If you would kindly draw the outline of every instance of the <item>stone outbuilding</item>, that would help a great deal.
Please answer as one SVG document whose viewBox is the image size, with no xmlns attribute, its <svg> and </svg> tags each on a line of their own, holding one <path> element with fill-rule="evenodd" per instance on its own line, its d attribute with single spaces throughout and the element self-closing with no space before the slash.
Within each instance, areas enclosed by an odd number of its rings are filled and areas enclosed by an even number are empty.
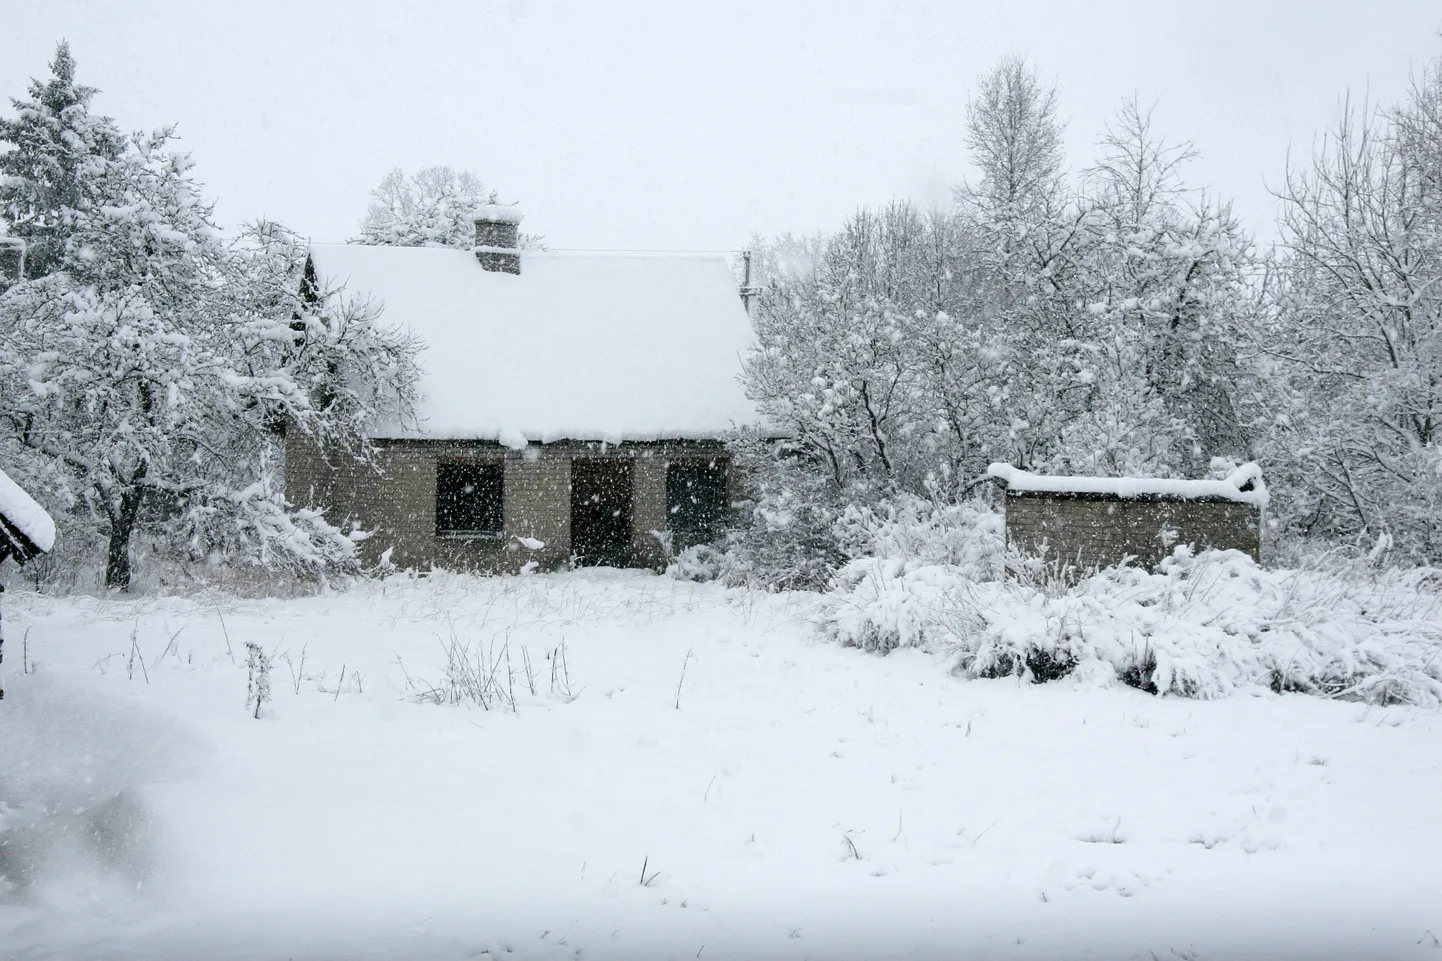
<svg viewBox="0 0 1442 961">
<path fill-rule="evenodd" d="M 711 539 L 725 527 L 737 487 L 721 437 L 730 429 L 758 422 L 739 380 L 741 359 L 752 343 L 751 326 L 725 256 L 518 251 L 518 218 L 511 207 L 481 208 L 474 250 L 312 244 L 306 271 L 325 289 L 343 286 L 346 295 L 371 296 L 384 307 L 380 320 L 411 330 L 423 346 L 418 423 L 379 425 L 372 432 L 379 468 L 320 452 L 297 430 L 286 434 L 285 495 L 294 506 L 323 506 L 333 522 L 352 522 L 374 535 L 362 543 L 366 555 L 405 567 L 516 571 L 531 563 L 544 570 L 570 563 L 658 567 L 670 551 Z"/>
<path fill-rule="evenodd" d="M 1134 565 L 1153 569 L 1179 545 L 1191 545 L 1195 550 L 1234 549 L 1260 561 L 1262 523 L 1268 495 L 1259 466 L 1249 462 L 1222 479 L 1196 480 L 1046 476 L 1025 471 L 1008 464 L 992 464 L 987 473 L 1004 485 L 1007 546 L 1084 570 L 1114 566 L 1129 558 Z"/>
</svg>

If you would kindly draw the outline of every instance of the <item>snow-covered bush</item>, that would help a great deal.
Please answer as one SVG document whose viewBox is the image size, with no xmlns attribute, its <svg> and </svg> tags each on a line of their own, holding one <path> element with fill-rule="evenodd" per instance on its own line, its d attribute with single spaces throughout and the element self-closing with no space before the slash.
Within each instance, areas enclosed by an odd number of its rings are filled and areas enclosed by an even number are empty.
<svg viewBox="0 0 1442 961">
<path fill-rule="evenodd" d="M 848 565 L 836 578 L 832 600 L 820 622 L 825 634 L 845 645 L 883 654 L 897 647 L 930 647 L 953 644 L 983 628 L 986 622 L 977 619 L 976 583 L 958 569 L 940 565 L 910 565 L 901 558 L 859 560 Z"/>
<path fill-rule="evenodd" d="M 909 565 L 945 564 L 961 568 L 980 581 L 994 578 L 1000 573 L 1005 542 L 1003 516 L 979 498 L 953 503 L 935 477 L 924 480 L 925 497 L 894 490 L 889 493 L 857 480 L 839 489 L 814 456 L 789 441 L 773 441 L 750 433 L 729 439 L 733 462 L 750 487 L 752 499 L 741 506 L 742 524 L 715 547 L 691 552 L 671 565 L 671 575 L 692 580 L 722 579 L 733 585 L 745 584 L 771 590 L 827 590 L 834 580 L 853 581 L 873 559 L 900 559 Z"/>
<path fill-rule="evenodd" d="M 846 501 L 830 479 L 817 469 L 812 456 L 789 442 L 776 442 L 755 431 L 745 431 L 727 439 L 733 465 L 748 486 L 749 499 L 734 507 L 739 529 L 730 533 L 723 542 L 727 555 L 727 582 L 774 590 L 822 590 L 847 558 L 838 541 L 835 525 Z M 854 501 L 862 498 L 859 492 L 847 491 Z"/>
<path fill-rule="evenodd" d="M 263 457 L 258 479 L 238 490 L 218 488 L 207 501 L 193 504 L 183 517 L 184 530 L 188 536 L 190 555 L 216 566 L 249 566 L 302 578 L 328 571 L 352 572 L 357 566 L 356 544 L 370 535 L 362 531 L 343 532 L 328 522 L 321 510 L 313 508 L 288 509 L 277 484 L 278 479 Z"/>
<path fill-rule="evenodd" d="M 949 607 L 960 611 L 965 605 L 963 598 L 975 584 L 996 581 L 1002 572 L 1005 547 L 1004 516 L 978 500 L 955 504 L 901 495 L 873 507 L 849 506 L 835 526 L 840 540 L 851 560 L 836 573 L 832 587 L 835 595 L 856 602 L 854 607 L 839 601 L 833 613 L 837 632 L 855 646 L 884 653 L 897 646 L 918 646 L 963 628 L 948 618 L 933 624 L 933 612 Z"/>
<path fill-rule="evenodd" d="M 697 582 L 707 582 L 727 579 L 735 567 L 735 557 L 725 550 L 712 545 L 703 544 L 690 547 L 675 555 L 667 566 L 666 574 L 674 579 Z"/>
<path fill-rule="evenodd" d="M 912 565 L 946 565 L 962 569 L 975 580 L 994 580 L 1000 573 L 1005 544 L 1004 516 L 979 499 L 950 504 L 935 496 L 930 499 L 900 494 L 872 506 L 849 505 L 834 525 L 840 547 L 852 559 L 872 558 L 901 559 Z"/>
<path fill-rule="evenodd" d="M 782 488 L 769 493 L 756 506 L 751 527 L 737 534 L 729 544 L 736 557 L 733 578 L 770 590 L 823 590 L 846 558 L 838 546 L 834 530 L 836 507 L 824 501 L 808 497 L 804 492 Z"/>
<path fill-rule="evenodd" d="M 973 678 L 1018 674 L 1039 682 L 1068 674 L 1127 683 L 1156 693 L 1211 698 L 1249 689 L 1302 692 L 1382 703 L 1442 704 L 1442 572 L 1429 568 L 1371 570 L 1335 569 L 1265 570 L 1239 551 L 1209 552 L 1194 556 L 1182 547 L 1154 573 L 1127 567 L 1102 570 L 1063 590 L 1017 578 L 980 584 L 964 570 L 943 565 L 910 566 L 899 560 L 874 563 L 852 581 L 838 583 L 833 601 L 820 622 L 826 634 L 844 644 L 882 651 L 903 645 L 955 651 L 957 672 Z"/>
</svg>

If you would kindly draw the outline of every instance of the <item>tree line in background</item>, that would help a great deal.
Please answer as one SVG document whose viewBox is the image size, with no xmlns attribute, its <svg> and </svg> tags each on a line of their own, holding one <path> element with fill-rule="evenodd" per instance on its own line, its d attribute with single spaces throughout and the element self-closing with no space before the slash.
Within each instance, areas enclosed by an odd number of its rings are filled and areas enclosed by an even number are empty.
<svg viewBox="0 0 1442 961">
<path fill-rule="evenodd" d="M 1224 203 L 1184 180 L 1193 148 L 1158 138 L 1149 108 L 1127 100 L 1100 140 L 1095 164 L 1071 176 L 1065 171 L 1057 94 L 1021 59 L 1009 57 L 983 78 L 969 107 L 966 140 L 978 178 L 957 188 L 948 209 L 924 211 L 905 201 L 859 211 L 834 233 L 762 241 L 754 257 L 764 289 L 752 309 L 760 345 L 745 367 L 748 391 L 788 440 L 783 458 L 755 438 L 741 444 L 761 486 L 755 525 L 740 544 L 782 581 L 825 578 L 827 552 L 838 555 L 836 521 L 848 507 L 906 494 L 953 500 L 965 496 L 992 461 L 1049 473 L 1201 477 L 1253 458 L 1263 463 L 1272 492 L 1274 532 L 1372 548 L 1408 562 L 1442 561 L 1442 87 L 1442 60 L 1429 64 L 1401 103 L 1376 111 L 1348 103 L 1307 164 L 1291 168 L 1281 191 L 1280 237 L 1270 249 L 1259 249 Z"/>
<path fill-rule="evenodd" d="M 965 142 L 978 173 L 942 211 L 901 202 L 857 212 L 838 232 L 757 242 L 753 262 L 763 288 L 752 309 L 759 344 L 744 366 L 747 389 L 785 443 L 745 434 L 733 441 L 758 490 L 750 526 L 732 545 L 772 585 L 823 584 L 844 555 L 848 512 L 903 496 L 960 502 L 994 460 L 1051 473 L 1205 476 L 1250 458 L 1263 462 L 1274 494 L 1271 520 L 1287 535 L 1365 546 L 1412 563 L 1442 559 L 1442 116 L 1442 60 L 1427 66 L 1403 102 L 1377 111 L 1348 103 L 1307 164 L 1291 169 L 1281 192 L 1280 239 L 1261 250 L 1223 203 L 1185 181 L 1191 145 L 1164 143 L 1142 103 L 1126 101 L 1099 142 L 1096 163 L 1074 174 L 1066 169 L 1057 94 L 1022 60 L 1009 57 L 983 78 L 969 108 Z M 69 48 L 59 45 L 48 80 L 35 82 L 0 126 L 0 214 L 6 231 L 27 241 L 26 280 L 0 287 L 0 462 L 56 512 L 68 556 L 101 555 L 108 586 L 127 587 L 137 536 L 174 560 L 308 573 L 353 564 L 358 533 L 285 503 L 277 478 L 285 430 L 300 430 L 336 457 L 372 457 L 365 427 L 380 417 L 408 417 L 414 403 L 418 345 L 383 324 L 380 304 L 302 283 L 307 242 L 276 222 L 249 223 L 225 240 L 171 130 L 129 135 L 91 109 L 96 90 L 76 83 Z M 374 191 L 354 243 L 469 247 L 475 209 L 498 198 L 467 170 L 391 171 Z"/>
</svg>

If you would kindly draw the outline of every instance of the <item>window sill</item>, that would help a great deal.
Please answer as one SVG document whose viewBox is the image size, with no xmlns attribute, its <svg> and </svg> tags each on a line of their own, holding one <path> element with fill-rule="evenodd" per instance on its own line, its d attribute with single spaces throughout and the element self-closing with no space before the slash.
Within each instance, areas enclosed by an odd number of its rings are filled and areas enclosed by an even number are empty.
<svg viewBox="0 0 1442 961">
<path fill-rule="evenodd" d="M 502 533 L 455 531 L 441 531 L 436 534 L 437 538 L 448 540 L 487 541 L 500 542 L 506 540 L 506 535 Z"/>
</svg>

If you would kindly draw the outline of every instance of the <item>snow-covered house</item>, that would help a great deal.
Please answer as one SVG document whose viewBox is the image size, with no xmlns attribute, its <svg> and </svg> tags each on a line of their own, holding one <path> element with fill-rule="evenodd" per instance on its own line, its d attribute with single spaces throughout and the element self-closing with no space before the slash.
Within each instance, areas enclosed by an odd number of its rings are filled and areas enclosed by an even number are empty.
<svg viewBox="0 0 1442 961">
<path fill-rule="evenodd" d="M 309 263 L 320 283 L 372 296 L 384 304 L 383 319 L 414 331 L 423 346 L 419 425 L 382 425 L 373 431 L 381 473 L 361 464 L 322 458 L 297 431 L 287 436 L 285 486 L 291 503 L 327 507 L 329 516 L 374 532 L 364 549 L 402 566 L 516 570 L 534 560 L 544 569 L 577 557 L 582 563 L 653 566 L 664 560 L 664 543 L 678 548 L 713 536 L 724 522 L 735 486 L 721 437 L 729 429 L 758 419 L 739 382 L 741 359 L 751 341 L 751 327 L 725 257 L 517 251 L 518 220 L 507 207 L 481 209 L 475 250 L 314 244 Z"/>
<path fill-rule="evenodd" d="M 1249 462 L 1222 479 L 1202 480 L 1049 476 L 1028 472 L 1007 464 L 991 464 L 987 474 L 1004 485 L 1007 545 L 1029 553 L 1043 552 L 1046 558 L 1085 569 L 1113 566 L 1130 557 L 1133 564 L 1153 568 L 1182 544 L 1197 549 L 1235 549 L 1260 560 L 1262 516 L 1269 497 L 1258 465 Z"/>
</svg>

